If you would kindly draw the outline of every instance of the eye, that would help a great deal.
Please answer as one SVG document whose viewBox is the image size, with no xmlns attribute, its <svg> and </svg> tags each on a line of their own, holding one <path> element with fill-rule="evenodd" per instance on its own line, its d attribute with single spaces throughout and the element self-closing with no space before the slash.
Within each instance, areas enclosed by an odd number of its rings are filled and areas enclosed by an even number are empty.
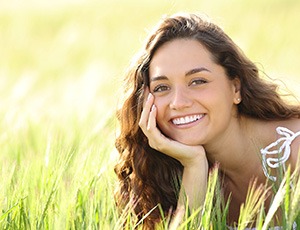
<svg viewBox="0 0 300 230">
<path fill-rule="evenodd" d="M 153 92 L 160 92 L 167 91 L 169 88 L 169 86 L 165 85 L 156 85 L 158 86 L 154 87 Z"/>
<path fill-rule="evenodd" d="M 208 81 L 204 79 L 193 79 L 190 83 L 190 85 L 199 85 L 207 83 Z"/>
</svg>

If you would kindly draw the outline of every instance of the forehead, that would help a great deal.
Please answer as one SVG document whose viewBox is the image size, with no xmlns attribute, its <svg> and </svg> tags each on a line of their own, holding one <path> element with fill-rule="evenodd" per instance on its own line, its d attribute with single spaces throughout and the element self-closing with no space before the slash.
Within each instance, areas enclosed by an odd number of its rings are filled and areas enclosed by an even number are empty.
<svg viewBox="0 0 300 230">
<path fill-rule="evenodd" d="M 177 39 L 166 43 L 157 49 L 152 58 L 149 71 L 150 76 L 153 74 L 163 74 L 160 72 L 184 72 L 190 69 L 197 67 L 204 67 L 209 68 L 215 65 L 211 53 L 198 41 L 194 39 Z"/>
</svg>

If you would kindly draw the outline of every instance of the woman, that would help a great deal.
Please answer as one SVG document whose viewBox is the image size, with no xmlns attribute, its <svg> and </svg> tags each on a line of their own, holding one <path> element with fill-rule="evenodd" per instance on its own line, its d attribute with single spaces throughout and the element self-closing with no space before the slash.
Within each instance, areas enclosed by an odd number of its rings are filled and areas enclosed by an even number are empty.
<svg viewBox="0 0 300 230">
<path fill-rule="evenodd" d="M 194 210 L 202 205 L 206 191 L 207 177 L 210 166 L 217 162 L 222 176 L 224 196 L 228 197 L 231 193 L 228 221 L 230 225 L 238 220 L 240 205 L 244 202 L 250 180 L 256 179 L 258 184 L 265 183 L 266 179 L 275 180 L 277 170 L 270 168 L 275 165 L 268 154 L 272 146 L 268 146 L 277 140 L 282 132 L 288 132 L 291 151 L 286 152 L 280 163 L 295 168 L 300 142 L 300 105 L 290 105 L 283 101 L 276 90 L 276 86 L 263 81 L 256 66 L 248 59 L 231 39 L 216 25 L 193 14 L 175 15 L 163 20 L 150 36 L 140 56 L 127 74 L 128 96 L 118 114 L 122 130 L 116 141 L 116 146 L 120 154 L 120 160 L 114 169 L 121 183 L 116 195 L 117 203 L 121 208 L 133 203 L 134 211 L 139 219 L 146 215 L 144 226 L 151 229 L 161 220 L 160 208 L 153 209 L 158 203 L 166 214 L 175 211 L 178 205 L 184 204 L 186 196 L 190 210 Z"/>
</svg>

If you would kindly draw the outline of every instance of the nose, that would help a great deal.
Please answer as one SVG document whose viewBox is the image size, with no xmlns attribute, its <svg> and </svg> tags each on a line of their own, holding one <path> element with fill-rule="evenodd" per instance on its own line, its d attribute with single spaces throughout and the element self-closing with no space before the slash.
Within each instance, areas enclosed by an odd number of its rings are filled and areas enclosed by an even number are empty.
<svg viewBox="0 0 300 230">
<path fill-rule="evenodd" d="M 173 110 L 181 110 L 185 108 L 191 107 L 193 102 L 191 96 L 187 91 L 184 87 L 179 87 L 181 88 L 174 89 L 174 94 L 173 92 L 170 104 L 170 108 Z"/>
</svg>

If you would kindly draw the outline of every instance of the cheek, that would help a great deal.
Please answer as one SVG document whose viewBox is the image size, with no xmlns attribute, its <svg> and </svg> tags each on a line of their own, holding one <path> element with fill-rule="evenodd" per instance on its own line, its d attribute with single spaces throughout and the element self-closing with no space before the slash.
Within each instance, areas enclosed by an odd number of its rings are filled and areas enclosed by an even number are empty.
<svg viewBox="0 0 300 230">
<path fill-rule="evenodd" d="M 221 106 L 225 106 L 232 105 L 234 100 L 233 101 L 234 96 L 234 93 L 230 86 L 226 84 L 226 81 L 225 83 L 216 87 L 215 88 L 211 93 L 209 98 L 215 103 L 218 103 L 220 107 Z"/>
<path fill-rule="evenodd" d="M 223 92 L 225 93 L 219 93 L 219 95 L 214 97 L 211 97 L 211 100 L 209 106 L 210 106 L 209 110 L 211 111 L 211 115 L 216 122 L 220 125 L 224 123 L 227 123 L 234 115 L 234 110 L 235 108 L 231 94 L 227 92 Z"/>
<path fill-rule="evenodd" d="M 159 99 L 155 99 L 154 103 L 157 109 L 157 113 L 156 118 L 157 124 L 161 127 L 165 121 L 166 114 L 167 112 L 167 107 L 168 109 L 167 103 L 163 100 Z"/>
</svg>

